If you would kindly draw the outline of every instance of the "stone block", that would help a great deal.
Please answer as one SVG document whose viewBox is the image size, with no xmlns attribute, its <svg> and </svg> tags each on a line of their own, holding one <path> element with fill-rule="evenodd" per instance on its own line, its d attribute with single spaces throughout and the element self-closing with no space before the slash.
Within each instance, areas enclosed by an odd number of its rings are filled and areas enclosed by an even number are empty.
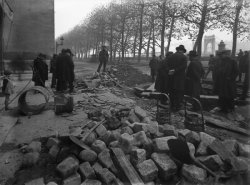
<svg viewBox="0 0 250 185">
<path fill-rule="evenodd" d="M 119 145 L 124 152 L 126 153 L 130 153 L 130 151 L 131 151 L 134 144 L 134 138 L 133 136 L 126 133 L 125 133 L 121 135 L 119 139 Z"/>
<path fill-rule="evenodd" d="M 129 114 L 128 119 L 130 123 L 139 122 L 140 120 L 136 115 L 133 109 L 132 109 Z"/>
<path fill-rule="evenodd" d="M 141 163 L 146 160 L 146 150 L 142 149 L 132 149 L 130 155 L 130 159 L 131 163 L 135 166 L 139 164 L 140 163 Z"/>
<path fill-rule="evenodd" d="M 96 162 L 92 167 L 94 169 L 95 173 L 99 178 L 102 171 L 103 168 L 100 163 Z"/>
<path fill-rule="evenodd" d="M 115 138 L 113 139 L 115 140 L 119 140 L 119 139 L 121 135 L 121 129 L 118 129 L 111 131 L 111 137 Z"/>
<path fill-rule="evenodd" d="M 93 133 L 90 133 L 88 137 L 84 140 L 84 144 L 85 143 L 90 146 L 95 142 L 97 137 L 95 132 L 91 132 Z M 86 134 L 88 133 L 86 131 L 82 136 L 83 138 L 85 134 Z"/>
<path fill-rule="evenodd" d="M 186 141 L 191 143 L 197 148 L 200 143 L 201 139 L 199 134 L 196 132 L 193 131 L 189 132 L 185 135 Z"/>
<path fill-rule="evenodd" d="M 182 136 L 186 137 L 186 135 L 187 135 L 192 131 L 188 129 L 179 129 L 177 130 L 178 134 L 178 135 L 182 135 Z"/>
<path fill-rule="evenodd" d="M 47 183 L 47 185 L 58 185 L 58 184 L 54 182 L 51 182 Z"/>
<path fill-rule="evenodd" d="M 67 157 L 69 158 L 64 159 L 62 162 L 57 165 L 56 169 L 63 178 L 66 178 L 74 174 L 78 170 L 79 166 L 79 161 L 76 159 L 72 157 Z"/>
<path fill-rule="evenodd" d="M 114 140 L 111 136 L 111 131 L 107 131 L 106 134 L 103 135 L 98 138 L 101 140 L 107 145 Z"/>
<path fill-rule="evenodd" d="M 155 163 L 158 168 L 159 176 L 162 179 L 167 181 L 168 180 L 177 173 L 177 167 L 173 160 L 167 155 L 165 154 L 157 153 L 153 153 L 151 156 L 151 157 Z"/>
<path fill-rule="evenodd" d="M 58 138 L 50 137 L 47 142 L 46 145 L 47 148 L 50 148 L 54 145 L 59 145 L 60 143 L 60 142 Z"/>
<path fill-rule="evenodd" d="M 109 146 L 109 147 L 113 147 L 114 148 L 119 146 L 119 142 L 118 141 L 114 141 L 110 143 Z"/>
<path fill-rule="evenodd" d="M 190 152 L 194 157 L 195 153 L 195 146 L 191 143 L 188 142 L 187 145 L 188 143 L 188 147 L 190 151 Z"/>
<path fill-rule="evenodd" d="M 133 128 L 132 128 L 135 133 L 142 131 L 143 131 L 148 134 L 156 135 L 158 132 L 159 131 L 158 124 L 157 122 L 151 122 L 150 124 L 146 123 L 139 123 L 137 122 L 133 124 Z"/>
<path fill-rule="evenodd" d="M 85 162 L 81 164 L 80 164 L 79 168 L 79 172 L 83 180 L 90 179 L 94 179 L 96 178 L 94 169 L 90 166 L 89 162 Z"/>
<path fill-rule="evenodd" d="M 214 142 L 216 138 L 207 134 L 203 132 L 200 132 L 200 135 L 201 141 L 196 152 L 196 154 L 200 156 L 204 156 L 208 154 L 207 150 L 209 145 L 213 143 L 213 140 Z"/>
<path fill-rule="evenodd" d="M 35 179 L 30 181 L 24 184 L 27 185 L 45 185 L 44 180 L 43 178 L 37 178 L 39 179 Z"/>
<path fill-rule="evenodd" d="M 197 158 L 206 166 L 213 171 L 218 171 L 222 169 L 224 164 L 220 157 L 218 156 L 220 155 L 209 155 L 211 156 L 201 157 Z"/>
<path fill-rule="evenodd" d="M 67 178 L 63 180 L 63 185 L 81 185 L 81 176 L 77 173 L 74 174 Z"/>
<path fill-rule="evenodd" d="M 126 134 L 132 135 L 134 133 L 132 129 L 128 126 L 124 127 L 121 129 L 121 134 L 128 133 Z"/>
<path fill-rule="evenodd" d="M 234 153 L 237 157 L 239 154 L 239 149 L 238 142 L 234 139 L 229 139 L 225 140 L 222 142 L 224 146 L 225 146 L 228 151 Z"/>
<path fill-rule="evenodd" d="M 87 179 L 80 185 L 102 185 L 102 182 L 101 182 L 97 180 Z"/>
<path fill-rule="evenodd" d="M 207 177 L 207 172 L 205 170 L 194 165 L 190 165 L 184 164 L 182 168 L 181 173 L 185 179 L 186 178 L 189 182 L 196 183 L 201 183 L 205 182 L 205 181 Z"/>
<path fill-rule="evenodd" d="M 141 163 L 140 163 L 135 167 L 137 167 L 137 171 L 138 171 L 142 179 L 145 183 L 148 182 L 155 180 L 158 174 L 158 169 L 154 162 L 150 159 L 148 160 L 146 160 Z"/>
<path fill-rule="evenodd" d="M 25 167 L 30 167 L 34 166 L 38 162 L 40 154 L 37 152 L 28 152 L 30 153 L 26 153 L 23 157 L 22 162 L 22 166 Z"/>
<path fill-rule="evenodd" d="M 177 136 L 177 132 L 174 126 L 173 125 L 165 124 L 163 126 L 162 124 L 161 132 L 166 136 Z"/>
<path fill-rule="evenodd" d="M 250 145 L 241 143 L 239 143 L 239 156 L 248 157 L 250 156 Z"/>
<path fill-rule="evenodd" d="M 176 137 L 174 136 L 167 136 L 169 137 L 156 138 L 153 140 L 154 146 L 154 151 L 160 153 L 162 153 L 169 152 L 169 147 L 167 141 L 170 139 L 176 139 Z"/>
<path fill-rule="evenodd" d="M 96 161 L 97 157 L 96 151 L 95 153 L 93 150 L 84 150 L 80 152 L 79 157 L 79 158 L 81 161 L 90 162 L 90 163 Z"/>
<path fill-rule="evenodd" d="M 144 110 L 138 106 L 135 106 L 134 111 L 136 116 L 141 120 L 143 120 L 143 118 L 147 117 L 147 113 L 144 111 L 146 110 Z"/>
<path fill-rule="evenodd" d="M 62 161 L 70 155 L 71 151 L 70 152 L 70 147 L 66 146 L 65 146 L 63 147 L 62 147 L 57 157 L 57 162 L 61 162 Z"/>
<path fill-rule="evenodd" d="M 116 176 L 106 168 L 103 168 L 100 174 L 100 177 L 103 182 L 108 185 L 111 184 L 116 183 Z"/>
<path fill-rule="evenodd" d="M 106 149 L 107 148 L 105 143 L 104 142 L 100 140 L 96 140 L 92 145 L 91 147 L 92 149 L 93 150 L 98 154 L 102 151 Z"/>
<path fill-rule="evenodd" d="M 57 158 L 58 155 L 60 151 L 60 149 L 58 145 L 54 145 L 50 148 L 49 153 L 49 155 L 53 158 Z"/>
<path fill-rule="evenodd" d="M 150 117 L 144 117 L 142 120 L 143 123 L 151 124 L 151 120 Z M 157 121 L 157 123 L 158 123 L 158 122 Z"/>
<path fill-rule="evenodd" d="M 107 130 L 103 125 L 99 125 L 96 129 L 95 131 L 99 137 L 100 137 L 106 134 Z"/>
<path fill-rule="evenodd" d="M 40 153 L 41 151 L 41 142 L 36 141 L 32 141 L 28 146 L 27 149 L 26 147 L 27 152 L 36 152 Z"/>
<path fill-rule="evenodd" d="M 114 165 L 110 155 L 110 152 L 106 150 L 102 151 L 100 154 L 99 152 L 98 159 L 100 163 L 101 164 L 102 164 L 104 168 L 112 169 L 110 168 L 114 167 Z"/>
<path fill-rule="evenodd" d="M 134 145 L 137 146 L 143 146 L 147 144 L 148 143 L 148 139 L 145 132 L 143 131 L 139 131 L 141 132 L 138 132 L 132 135 L 134 139 Z"/>
</svg>

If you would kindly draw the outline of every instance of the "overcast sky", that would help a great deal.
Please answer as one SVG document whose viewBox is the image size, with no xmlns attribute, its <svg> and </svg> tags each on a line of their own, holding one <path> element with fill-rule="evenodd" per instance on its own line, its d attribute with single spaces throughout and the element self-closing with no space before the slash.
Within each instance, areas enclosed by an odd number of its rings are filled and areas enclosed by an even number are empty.
<svg viewBox="0 0 250 185">
<path fill-rule="evenodd" d="M 94 8 L 107 3 L 111 2 L 111 0 L 55 0 L 55 37 L 57 37 L 73 28 L 74 26 L 80 23 L 80 21 L 84 19 Z"/>
<path fill-rule="evenodd" d="M 101 5 L 107 4 L 113 0 L 54 0 L 55 2 L 55 37 L 57 37 L 64 33 L 68 31 L 81 22 L 92 10 Z M 219 30 L 215 31 L 214 30 L 206 33 L 203 35 L 211 35 L 215 34 L 216 38 L 216 45 L 221 41 L 219 40 L 223 40 L 227 43 L 232 41 L 232 34 L 227 34 L 224 32 L 220 32 Z M 173 41 L 171 44 L 171 48 L 173 51 L 177 45 L 185 43 L 186 47 L 191 49 L 192 47 L 192 43 L 191 41 L 187 42 L 188 41 L 184 39 L 180 41 L 177 41 L 173 39 Z M 240 42 L 240 39 L 237 40 Z M 246 48 L 249 48 L 250 50 L 249 46 Z"/>
</svg>

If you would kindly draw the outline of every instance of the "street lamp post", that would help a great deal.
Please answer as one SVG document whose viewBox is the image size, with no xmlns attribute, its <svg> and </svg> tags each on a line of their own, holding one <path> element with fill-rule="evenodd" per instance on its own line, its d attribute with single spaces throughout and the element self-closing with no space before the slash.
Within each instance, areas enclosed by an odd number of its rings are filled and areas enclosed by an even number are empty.
<svg viewBox="0 0 250 185">
<path fill-rule="evenodd" d="M 59 44 L 56 40 L 56 53 L 57 55 L 58 46 L 63 45 L 64 38 L 62 37 L 60 37 L 60 42 Z"/>
</svg>

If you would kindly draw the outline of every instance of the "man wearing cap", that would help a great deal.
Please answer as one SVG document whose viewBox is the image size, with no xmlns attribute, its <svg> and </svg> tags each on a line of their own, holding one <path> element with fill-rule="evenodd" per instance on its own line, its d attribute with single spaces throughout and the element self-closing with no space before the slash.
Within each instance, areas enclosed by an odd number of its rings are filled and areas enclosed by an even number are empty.
<svg viewBox="0 0 250 185">
<path fill-rule="evenodd" d="M 40 86 L 45 87 L 45 81 L 48 80 L 48 66 L 45 61 L 46 57 L 46 55 L 40 53 L 37 57 L 33 62 L 33 75 L 32 80 L 34 81 L 35 85 L 36 86 Z"/>
<path fill-rule="evenodd" d="M 227 51 L 223 50 L 218 53 L 219 57 L 219 60 L 217 61 L 215 75 L 216 75 L 215 86 L 215 93 L 218 94 L 219 98 L 218 105 L 219 103 L 220 110 L 221 112 L 226 113 L 232 112 L 234 109 L 234 99 L 236 95 L 236 80 L 239 71 L 238 68 L 236 61 L 229 57 Z"/>
<path fill-rule="evenodd" d="M 183 54 L 187 52 L 186 51 L 185 46 L 181 45 L 176 48 L 176 53 L 175 53 L 169 57 L 168 62 L 168 91 L 170 96 L 171 104 L 173 111 L 177 111 L 180 109 L 184 94 L 185 74 L 185 70 L 187 66 L 187 57 Z"/>
<path fill-rule="evenodd" d="M 105 47 L 103 44 L 102 49 L 99 53 L 99 62 L 100 62 L 98 67 L 97 72 L 101 72 L 100 71 L 103 64 L 103 72 L 105 72 L 106 68 L 106 64 L 108 61 L 109 54 L 108 53 L 106 49 L 106 45 Z"/>
<path fill-rule="evenodd" d="M 188 55 L 189 57 L 190 63 L 187 68 L 186 75 L 186 85 L 185 83 L 186 89 L 186 94 L 197 99 L 200 99 L 201 85 L 201 80 L 205 73 L 202 65 L 200 61 L 200 58 L 196 52 L 197 51 L 190 51 Z"/>
</svg>

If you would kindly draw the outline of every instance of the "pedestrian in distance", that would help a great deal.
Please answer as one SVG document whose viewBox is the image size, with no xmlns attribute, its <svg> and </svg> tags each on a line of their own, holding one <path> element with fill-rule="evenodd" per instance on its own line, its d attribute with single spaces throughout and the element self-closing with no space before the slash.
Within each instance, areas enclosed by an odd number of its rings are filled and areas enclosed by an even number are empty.
<svg viewBox="0 0 250 185">
<path fill-rule="evenodd" d="M 157 74 L 158 64 L 158 60 L 157 60 L 155 55 L 152 55 L 152 58 L 149 63 L 150 70 L 150 74 L 152 79 L 152 82 L 155 82 L 155 79 Z"/>
<path fill-rule="evenodd" d="M 211 54 L 209 60 L 208 65 L 208 69 L 205 75 L 205 78 L 207 78 L 209 73 L 212 72 L 212 79 L 214 82 L 214 74 L 215 60 L 216 60 L 213 54 Z"/>
<path fill-rule="evenodd" d="M 99 65 L 97 71 L 99 73 L 101 69 L 102 65 L 103 67 L 103 72 L 107 71 L 106 70 L 106 65 L 108 61 L 109 55 L 107 50 L 106 49 L 106 45 L 105 47 L 103 44 L 102 49 L 99 53 Z"/>
<path fill-rule="evenodd" d="M 187 65 L 187 57 L 183 54 L 187 52 L 186 51 L 185 47 L 182 45 L 178 45 L 180 46 L 176 47 L 176 52 L 172 55 L 169 57 L 168 62 L 168 90 L 171 102 L 171 107 L 173 111 L 177 111 L 180 110 L 182 101 L 183 101 L 185 84 L 185 72 Z"/>
<path fill-rule="evenodd" d="M 33 74 L 32 81 L 34 81 L 35 85 L 36 86 L 40 86 L 45 87 L 45 81 L 48 80 L 48 65 L 46 63 L 45 58 L 46 60 L 46 55 L 45 55 L 41 53 L 37 56 L 37 57 L 33 62 Z"/>
<path fill-rule="evenodd" d="M 14 92 L 14 85 L 13 81 L 11 77 L 11 72 L 9 70 L 5 70 L 4 72 L 4 76 L 1 77 L 2 81 L 3 79 L 2 93 L 4 94 L 5 98 L 4 102 L 5 106 L 5 110 L 10 110 L 9 103 L 11 94 L 15 93 Z"/>
</svg>

